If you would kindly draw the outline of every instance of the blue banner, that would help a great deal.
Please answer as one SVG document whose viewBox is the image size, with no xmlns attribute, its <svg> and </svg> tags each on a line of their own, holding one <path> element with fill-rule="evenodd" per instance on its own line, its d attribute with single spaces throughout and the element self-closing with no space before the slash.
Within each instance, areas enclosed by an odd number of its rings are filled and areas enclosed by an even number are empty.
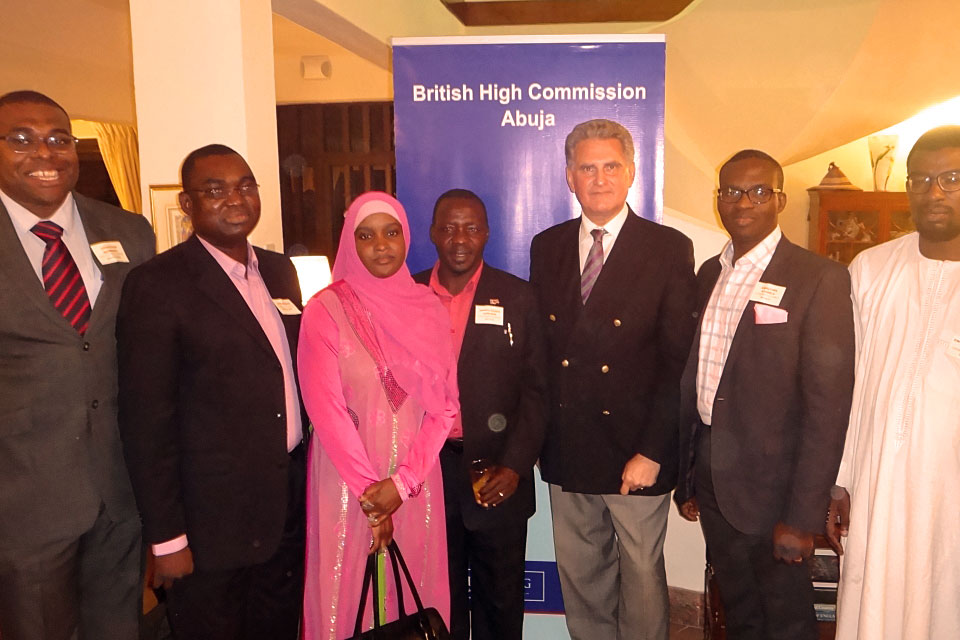
<svg viewBox="0 0 960 640">
<path fill-rule="evenodd" d="M 648 219 L 660 221 L 662 205 L 665 42 L 662 35 L 623 36 L 411 38 L 395 39 L 393 51 L 397 178 L 397 195 L 408 211 L 413 239 L 408 262 L 413 272 L 433 264 L 436 256 L 427 234 L 435 198 L 450 188 L 466 188 L 476 192 L 487 205 L 491 233 L 485 254 L 488 263 L 527 278 L 529 242 L 538 231 L 580 214 L 578 203 L 565 182 L 564 138 L 577 123 L 597 117 L 619 121 L 632 133 L 635 145 L 636 180 L 627 199 L 634 211 Z"/>
<path fill-rule="evenodd" d="M 452 188 L 472 189 L 486 204 L 491 231 L 484 260 L 526 279 L 529 271 L 529 244 L 535 233 L 580 214 L 579 204 L 565 181 L 564 139 L 577 123 L 600 117 L 618 121 L 632 133 L 635 149 L 636 178 L 627 199 L 634 211 L 646 218 L 660 222 L 662 207 L 665 44 L 663 35 L 488 37 L 395 39 L 393 48 L 397 194 L 407 211 L 413 237 L 407 261 L 413 273 L 435 264 L 436 254 L 428 233 L 434 203 L 440 194 Z M 541 615 L 564 612 L 554 553 L 548 492 L 537 476 L 537 512 L 529 522 L 525 589 L 526 611 L 531 614 L 525 619 L 524 636 L 536 640 L 568 638 L 562 616 Z"/>
</svg>

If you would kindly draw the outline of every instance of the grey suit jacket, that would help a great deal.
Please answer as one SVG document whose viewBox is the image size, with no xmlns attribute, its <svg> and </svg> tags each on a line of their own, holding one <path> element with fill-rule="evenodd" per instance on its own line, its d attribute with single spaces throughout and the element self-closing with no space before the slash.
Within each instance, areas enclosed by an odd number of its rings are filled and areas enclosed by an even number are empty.
<svg viewBox="0 0 960 640">
<path fill-rule="evenodd" d="M 35 545 L 77 535 L 91 527 L 102 504 L 116 520 L 136 516 L 133 496 L 122 455 L 117 425 L 117 370 L 115 320 L 121 287 L 128 271 L 155 254 L 155 239 L 149 223 L 141 216 L 74 194 L 88 242 L 120 241 L 131 262 L 99 265 L 103 283 L 92 311 L 89 329 L 82 338 L 53 307 L 29 262 L 5 208 L 0 204 L 0 415 L 0 545 L 28 541 Z"/>
</svg>

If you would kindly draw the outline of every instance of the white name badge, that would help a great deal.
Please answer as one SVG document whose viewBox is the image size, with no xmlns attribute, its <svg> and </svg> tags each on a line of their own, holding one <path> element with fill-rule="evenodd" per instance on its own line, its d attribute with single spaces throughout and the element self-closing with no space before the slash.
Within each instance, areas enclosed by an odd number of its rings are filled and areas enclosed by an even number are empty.
<svg viewBox="0 0 960 640">
<path fill-rule="evenodd" d="M 960 335 L 955 335 L 953 336 L 943 336 L 947 341 L 947 354 L 953 358 L 960 359 Z"/>
<path fill-rule="evenodd" d="M 128 263 L 129 259 L 119 241 L 105 241 L 92 244 L 91 249 L 98 262 L 102 265 L 107 265 L 115 263 Z"/>
<path fill-rule="evenodd" d="M 300 309 L 289 299 L 285 298 L 274 298 L 272 300 L 279 312 L 283 315 L 300 315 L 301 313 Z"/>
<path fill-rule="evenodd" d="M 752 301 L 774 306 L 779 306 L 786 289 L 785 287 L 773 284 L 758 282 L 754 290 L 749 299 Z"/>
<path fill-rule="evenodd" d="M 482 324 L 503 326 L 504 322 L 504 311 L 503 307 L 491 305 L 475 305 L 475 324 Z"/>
</svg>

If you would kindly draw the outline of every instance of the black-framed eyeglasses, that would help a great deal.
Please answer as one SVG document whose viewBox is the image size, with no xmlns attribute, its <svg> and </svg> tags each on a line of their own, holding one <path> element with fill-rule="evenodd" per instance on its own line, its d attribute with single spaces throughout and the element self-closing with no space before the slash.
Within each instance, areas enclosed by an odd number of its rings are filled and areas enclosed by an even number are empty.
<svg viewBox="0 0 960 640">
<path fill-rule="evenodd" d="M 770 201 L 774 194 L 781 193 L 781 189 L 763 185 L 756 185 L 746 189 L 730 186 L 720 187 L 717 191 L 718 198 L 721 202 L 732 204 L 739 202 L 745 193 L 751 203 L 759 205 Z"/>
<path fill-rule="evenodd" d="M 26 154 L 35 153 L 39 150 L 41 144 L 45 144 L 50 153 L 64 154 L 75 150 L 78 139 L 67 133 L 55 133 L 38 137 L 25 132 L 11 132 L 2 137 L 13 152 Z"/>
<path fill-rule="evenodd" d="M 955 169 L 941 173 L 934 177 L 921 174 L 911 174 L 907 176 L 906 183 L 906 190 L 911 193 L 916 194 L 920 194 L 927 193 L 930 189 L 935 181 L 943 192 L 952 192 L 960 190 L 960 169 Z"/>
<path fill-rule="evenodd" d="M 227 199 L 235 190 L 240 196 L 245 197 L 256 195 L 259 193 L 259 184 L 251 182 L 246 182 L 238 185 L 230 186 L 213 186 L 201 189 L 188 189 L 187 191 L 193 192 L 199 194 L 203 199 L 216 201 Z"/>
</svg>

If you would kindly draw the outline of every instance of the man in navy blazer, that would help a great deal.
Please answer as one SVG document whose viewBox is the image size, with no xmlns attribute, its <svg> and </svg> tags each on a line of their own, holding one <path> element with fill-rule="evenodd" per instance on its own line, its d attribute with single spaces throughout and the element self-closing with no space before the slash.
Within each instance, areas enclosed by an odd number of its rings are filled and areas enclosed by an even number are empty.
<svg viewBox="0 0 960 640">
<path fill-rule="evenodd" d="M 117 377 L 115 323 L 121 288 L 129 271 L 155 254 L 155 238 L 145 217 L 73 193 L 80 169 L 68 113 L 51 98 L 33 91 L 18 91 L 0 97 L 0 488 L 0 633 L 4 640 L 64 640 L 77 637 L 134 640 L 138 637 L 141 585 L 140 525 L 117 434 Z M 46 260 L 54 243 L 43 240 L 33 229 L 55 224 L 84 290 L 70 309 L 52 304 L 65 261 Z M 88 313 L 88 321 L 70 322 Z"/>
<path fill-rule="evenodd" d="M 731 157 L 720 170 L 717 209 L 731 239 L 721 254 L 705 262 L 698 274 L 698 308 L 701 320 L 681 381 L 680 478 L 675 496 L 683 518 L 700 519 L 726 615 L 729 638 L 811 640 L 817 637 L 812 588 L 804 561 L 813 553 L 814 535 L 824 532 L 830 491 L 840 463 L 852 395 L 854 352 L 854 333 L 849 274 L 843 266 L 793 245 L 781 233 L 777 219 L 786 202 L 781 165 L 762 151 L 744 150 Z"/>
<path fill-rule="evenodd" d="M 471 191 L 455 188 L 441 195 L 435 204 L 430 234 L 439 258 L 434 268 L 417 274 L 414 279 L 433 288 L 450 313 L 454 334 L 460 343 L 458 363 L 461 414 L 439 456 L 443 474 L 451 592 L 451 635 L 456 640 L 473 640 L 518 640 L 522 637 L 527 520 L 535 511 L 533 468 L 543 443 L 546 407 L 545 344 L 535 292 L 528 283 L 483 261 L 483 252 L 489 233 L 486 209 L 481 199 Z M 469 473 L 471 462 L 482 458 L 490 464 L 479 498 L 475 497 Z M 470 576 L 468 600 L 468 567 Z"/>
<path fill-rule="evenodd" d="M 578 124 L 566 138 L 566 181 L 582 207 L 583 216 L 553 226 L 534 237 L 531 247 L 531 282 L 537 288 L 548 341 L 549 420 L 541 464 L 542 478 L 550 484 L 555 546 L 568 630 L 575 640 L 602 638 L 667 639 L 669 606 L 662 550 L 677 465 L 676 418 L 679 380 L 693 331 L 694 278 L 692 241 L 676 230 L 639 218 L 625 203 L 635 173 L 633 141 L 627 129 L 615 122 L 599 119 Z"/>
<path fill-rule="evenodd" d="M 295 361 L 300 315 L 300 292 L 294 267 L 285 256 L 253 247 L 246 238 L 260 218 L 259 190 L 252 172 L 240 154 L 222 145 L 209 145 L 191 153 L 183 162 L 180 206 L 192 221 L 194 236 L 131 272 L 124 288 L 117 320 L 120 379 L 120 430 L 135 495 L 143 519 L 144 537 L 156 556 L 155 586 L 165 585 L 171 625 L 178 639 L 230 640 L 266 638 L 296 640 L 302 601 L 305 512 L 304 418 L 297 387 Z"/>
</svg>

